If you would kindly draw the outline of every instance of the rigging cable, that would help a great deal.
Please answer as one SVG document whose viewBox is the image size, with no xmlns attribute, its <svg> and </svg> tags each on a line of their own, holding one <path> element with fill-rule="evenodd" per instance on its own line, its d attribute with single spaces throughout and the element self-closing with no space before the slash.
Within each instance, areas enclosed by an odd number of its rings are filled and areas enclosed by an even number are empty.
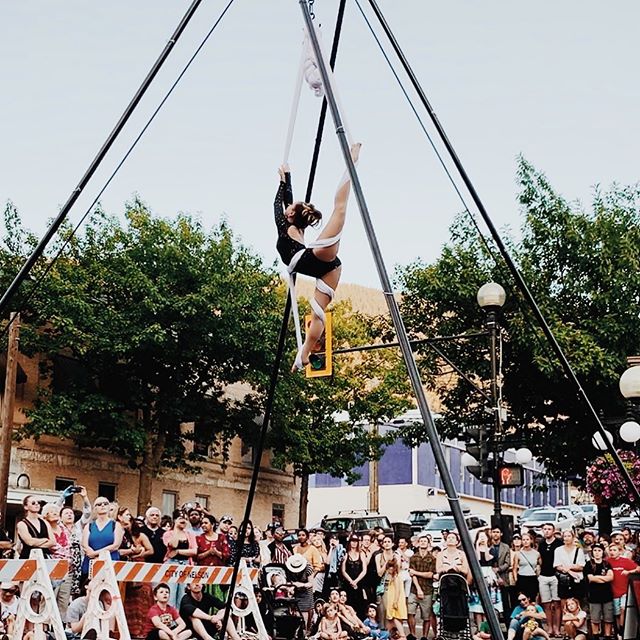
<svg viewBox="0 0 640 640">
<path fill-rule="evenodd" d="M 255 452 L 255 462 L 253 468 L 250 486 L 245 507 L 245 514 L 238 533 L 238 538 L 240 545 L 244 542 L 247 523 L 250 518 L 258 480 L 262 455 L 265 447 L 266 438 L 274 403 L 276 387 L 285 349 L 286 338 L 292 305 L 292 298 L 289 294 L 286 298 L 285 308 L 281 324 L 276 353 L 273 365 L 263 419 Z M 316 167 L 320 149 L 325 119 L 327 99 L 325 95 L 321 109 L 306 194 L 307 202 L 311 197 Z M 225 640 L 227 626 L 231 612 L 231 608 L 242 554 L 238 553 L 234 563 L 230 586 L 220 632 L 220 640 Z M 346 0 L 340 0 L 334 33 L 330 64 L 332 70 L 334 69 L 342 26 Z"/>
<path fill-rule="evenodd" d="M 47 245 L 61 225 L 74 204 L 97 169 L 138 105 L 188 24 L 202 0 L 193 0 L 173 34 L 154 63 L 146 76 L 93 160 L 62 208 L 18 273 L 0 300 L 0 318 L 4 314 L 9 302 L 31 270 L 36 261 L 43 253 Z"/>
<path fill-rule="evenodd" d="M 451 143 L 417 78 L 378 6 L 375 0 L 368 0 L 377 18 L 419 97 L 467 190 L 477 208 L 514 280 L 533 313 L 553 352 L 562 365 L 565 375 L 573 385 L 574 389 L 596 426 L 629 492 L 633 496 L 636 506 L 640 506 L 640 491 L 633 482 L 613 443 L 609 439 L 598 414 L 577 377 L 563 350 L 553 333 L 528 286 L 511 256 Z"/>
<path fill-rule="evenodd" d="M 112 172 L 85 212 L 46 267 L 27 294 L 21 306 L 22 313 L 24 312 L 26 305 L 32 298 L 45 278 L 84 222 L 96 205 L 101 197 L 118 173 L 152 123 L 201 51 L 235 0 L 229 0 L 227 4 L 210 29 L 200 43 L 164 96 L 128 149 L 123 157 Z M 9 321 L 0 334 L 0 338 L 4 336 L 8 330 L 12 321 Z M 61 219 L 54 232 L 58 229 L 63 220 Z"/>
</svg>

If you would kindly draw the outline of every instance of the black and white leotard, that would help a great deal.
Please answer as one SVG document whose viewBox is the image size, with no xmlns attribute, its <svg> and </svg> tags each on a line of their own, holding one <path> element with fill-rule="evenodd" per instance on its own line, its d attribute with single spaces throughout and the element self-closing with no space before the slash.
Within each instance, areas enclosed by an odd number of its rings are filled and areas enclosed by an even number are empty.
<svg viewBox="0 0 640 640">
<path fill-rule="evenodd" d="M 288 266 L 294 255 L 304 250 L 295 267 L 294 271 L 315 278 L 321 278 L 341 265 L 341 261 L 337 257 L 330 261 L 323 261 L 316 256 L 311 248 L 306 248 L 306 246 L 290 236 L 287 230 L 293 225 L 285 218 L 283 203 L 287 205 L 293 203 L 293 196 L 291 187 L 290 174 L 285 173 L 285 182 L 281 181 L 274 201 L 274 214 L 278 235 L 276 247 L 283 262 Z"/>
</svg>

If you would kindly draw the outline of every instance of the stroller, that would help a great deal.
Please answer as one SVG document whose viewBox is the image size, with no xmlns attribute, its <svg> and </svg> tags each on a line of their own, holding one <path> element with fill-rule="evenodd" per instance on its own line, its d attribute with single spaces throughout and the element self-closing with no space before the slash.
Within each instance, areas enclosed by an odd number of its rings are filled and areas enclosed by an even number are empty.
<svg viewBox="0 0 640 640">
<path fill-rule="evenodd" d="M 283 564 L 272 563 L 264 566 L 260 574 L 260 584 L 263 596 L 268 602 L 273 614 L 273 636 L 275 640 L 303 640 L 305 636 L 305 622 L 294 595 L 294 587 L 289 583 L 286 568 Z"/>
<path fill-rule="evenodd" d="M 469 591 L 467 582 L 464 577 L 457 573 L 445 573 L 440 576 L 439 587 L 439 597 L 438 640 L 471 640 L 472 636 L 470 622 L 468 601 L 469 597 Z"/>
</svg>

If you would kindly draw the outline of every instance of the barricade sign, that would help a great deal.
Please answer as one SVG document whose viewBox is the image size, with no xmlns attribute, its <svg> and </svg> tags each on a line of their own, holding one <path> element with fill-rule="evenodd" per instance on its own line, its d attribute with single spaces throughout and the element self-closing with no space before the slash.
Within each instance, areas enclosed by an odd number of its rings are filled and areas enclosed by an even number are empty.
<svg viewBox="0 0 640 640">
<path fill-rule="evenodd" d="M 131 640 L 117 582 L 213 584 L 230 585 L 234 568 L 228 567 L 215 567 L 193 566 L 169 563 L 161 564 L 134 562 L 112 561 L 109 552 L 101 551 L 98 559 L 91 562 L 90 575 L 92 576 L 86 617 L 81 636 L 85 637 L 90 628 L 96 631 L 97 640 L 108 640 L 111 623 L 117 623 L 120 640 Z M 253 588 L 253 582 L 257 580 L 259 570 L 248 568 L 242 559 L 237 579 L 232 606 L 232 613 L 240 619 L 239 627 L 244 628 L 243 618 L 249 614 L 253 615 L 258 631 L 258 640 L 269 640 L 259 609 Z"/>
<path fill-rule="evenodd" d="M 22 582 L 30 579 L 36 571 L 38 564 L 37 559 L 28 559 L 24 560 L 0 560 L 0 582 Z M 45 566 L 51 580 L 59 580 L 64 579 L 67 574 L 69 566 L 67 560 L 44 560 Z"/>
<path fill-rule="evenodd" d="M 172 563 L 166 563 L 162 564 L 119 561 L 111 561 L 116 578 L 118 582 L 171 583 L 193 583 L 230 585 L 233 572 L 233 567 L 219 567 L 187 565 Z M 257 581 L 259 569 L 247 569 L 246 564 L 244 569 L 238 574 L 237 583 L 241 583 L 244 573 L 248 573 L 249 582 Z M 92 576 L 102 569 L 104 561 L 100 559 L 92 562 Z"/>
<path fill-rule="evenodd" d="M 47 635 L 44 630 L 44 625 L 48 625 L 50 633 L 54 634 L 55 640 L 67 640 L 51 582 L 51 578 L 58 579 L 64 578 L 68 569 L 67 561 L 60 561 L 46 562 L 41 549 L 31 549 L 29 560 L 14 560 L 4 561 L 0 571 L 13 571 L 12 581 L 23 581 L 16 619 L 16 625 L 14 629 L 14 638 L 23 638 L 26 622 L 32 623 L 34 627 L 34 640 L 46 640 Z"/>
</svg>

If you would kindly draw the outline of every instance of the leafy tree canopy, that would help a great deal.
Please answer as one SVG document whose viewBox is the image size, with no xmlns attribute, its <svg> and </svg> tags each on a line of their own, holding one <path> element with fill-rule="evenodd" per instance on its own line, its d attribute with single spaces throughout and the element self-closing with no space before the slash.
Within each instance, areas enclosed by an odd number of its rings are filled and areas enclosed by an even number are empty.
<svg viewBox="0 0 640 640">
<path fill-rule="evenodd" d="M 523 219 L 520 239 L 510 241 L 512 255 L 596 409 L 608 417 L 624 415 L 623 401 L 617 387 L 619 376 L 626 367 L 626 356 L 640 353 L 640 324 L 637 319 L 640 299 L 640 188 L 613 186 L 609 190 L 595 189 L 589 212 L 578 202 L 569 202 L 553 190 L 546 177 L 524 159 L 518 160 L 519 198 Z M 585 461 L 598 455 L 590 441 L 595 427 L 567 380 L 495 250 L 495 261 L 467 218 L 459 217 L 451 229 L 451 239 L 435 263 L 415 263 L 397 273 L 403 293 L 403 315 L 413 336 L 453 335 L 477 331 L 483 327 L 484 316 L 476 301 L 477 288 L 491 280 L 501 283 L 508 292 L 502 321 L 505 338 L 503 348 L 503 396 L 510 413 L 509 424 L 557 477 L 585 472 Z M 429 386 L 438 392 L 444 404 L 442 427 L 447 435 L 459 435 L 464 426 L 490 424 L 483 399 L 466 382 L 451 372 L 447 366 L 425 347 L 421 349 L 421 367 Z M 470 373 L 487 392 L 490 375 L 487 340 L 477 339 L 451 342 L 442 349 L 464 371 Z M 413 432 L 414 439 L 424 435 Z"/>
</svg>

